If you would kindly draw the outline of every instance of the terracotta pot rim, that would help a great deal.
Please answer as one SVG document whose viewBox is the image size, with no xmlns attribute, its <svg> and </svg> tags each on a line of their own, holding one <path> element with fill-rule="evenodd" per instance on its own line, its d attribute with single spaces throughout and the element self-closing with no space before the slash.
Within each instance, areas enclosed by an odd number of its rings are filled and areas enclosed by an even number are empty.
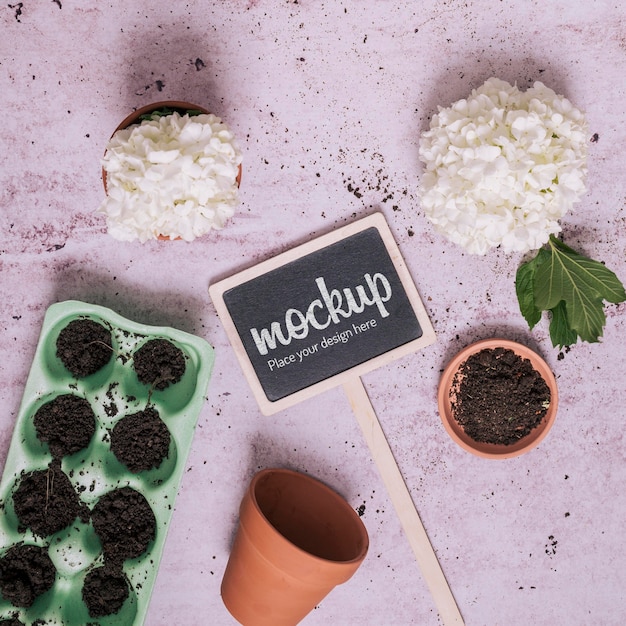
<svg viewBox="0 0 626 626">
<path fill-rule="evenodd" d="M 365 525 L 343 497 L 330 487 L 321 481 L 307 474 L 285 468 L 267 468 L 257 472 L 250 482 L 248 489 L 251 505 L 255 511 L 265 522 L 264 533 L 270 536 L 272 541 L 285 546 L 294 551 L 304 559 L 322 564 L 326 567 L 332 567 L 338 571 L 344 569 L 352 571 L 355 565 L 361 563 L 365 558 L 369 549 L 369 537 Z M 313 485 L 326 493 L 346 515 L 353 515 L 355 532 L 359 534 L 361 543 L 361 548 L 356 556 L 350 559 L 342 560 L 328 559 L 309 552 L 291 541 L 277 530 L 267 518 L 261 509 L 255 494 L 256 486 L 262 479 L 271 474 L 280 474 L 290 476 Z M 247 531 L 245 521 L 245 516 L 241 516 L 240 525 Z"/>
<path fill-rule="evenodd" d="M 544 440 L 555 421 L 558 407 L 558 389 L 553 372 L 542 357 L 523 344 L 503 338 L 494 338 L 477 341 L 469 345 L 456 354 L 448 364 L 441 376 L 438 391 L 438 405 L 440 417 L 445 428 L 452 439 L 463 449 L 479 457 L 494 459 L 505 459 L 519 456 L 531 450 Z M 544 379 L 550 390 L 551 397 L 549 407 L 542 421 L 527 435 L 514 444 L 506 445 L 477 442 L 466 435 L 462 427 L 454 418 L 450 400 L 451 387 L 453 378 L 461 364 L 470 356 L 484 349 L 500 347 L 511 350 L 521 357 L 529 360 L 534 368 Z"/>
<path fill-rule="evenodd" d="M 140 123 L 136 121 L 144 114 L 155 111 L 162 108 L 168 108 L 188 111 L 189 110 L 194 110 L 199 111 L 204 114 L 210 114 L 209 110 L 201 106 L 189 102 L 172 100 L 173 101 L 160 101 L 144 105 L 127 115 L 120 123 L 112 134 L 129 126 L 135 123 Z"/>
</svg>

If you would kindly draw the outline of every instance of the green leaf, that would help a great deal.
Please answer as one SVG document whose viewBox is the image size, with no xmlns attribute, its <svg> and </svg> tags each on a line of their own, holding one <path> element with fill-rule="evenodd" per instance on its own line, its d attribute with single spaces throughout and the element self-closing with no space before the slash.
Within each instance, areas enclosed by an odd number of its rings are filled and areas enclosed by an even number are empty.
<svg viewBox="0 0 626 626">
<path fill-rule="evenodd" d="M 536 306 L 534 296 L 534 280 L 537 267 L 549 256 L 549 252 L 542 248 L 533 259 L 523 264 L 517 269 L 515 286 L 520 310 L 531 330 L 538 323 L 541 318 L 542 311 Z"/>
<path fill-rule="evenodd" d="M 143 121 L 147 120 L 148 121 L 156 120 L 161 117 L 171 115 L 177 110 L 182 114 L 186 114 L 191 117 L 201 115 L 203 111 L 192 109 L 185 110 L 181 109 L 175 109 L 168 107 L 162 107 L 162 108 L 146 113 L 140 116 L 139 120 Z"/>
<path fill-rule="evenodd" d="M 552 311 L 550 334 L 554 346 L 565 346 L 576 342 L 578 337 L 587 342 L 597 342 L 602 335 L 605 323 L 604 302 L 618 303 L 626 300 L 626 291 L 616 275 L 603 264 L 578 253 L 551 235 L 547 248 L 542 248 L 534 259 L 519 267 L 516 279 L 516 289 L 521 312 L 532 330 L 543 311 Z"/>
<path fill-rule="evenodd" d="M 561 301 L 551 312 L 552 316 L 549 329 L 553 347 L 562 347 L 571 345 L 577 342 L 578 337 L 577 332 L 571 329 L 568 322 L 565 302 Z"/>
<path fill-rule="evenodd" d="M 550 263 L 544 264 L 537 270 L 535 294 L 535 305 L 542 310 L 548 310 L 554 308 L 560 300 L 570 301 L 575 300 L 581 301 L 593 298 L 600 298 L 612 303 L 618 303 L 626 300 L 626 293 L 622 284 L 614 273 L 601 263 L 577 253 L 552 236 L 549 243 L 552 254 Z"/>
</svg>

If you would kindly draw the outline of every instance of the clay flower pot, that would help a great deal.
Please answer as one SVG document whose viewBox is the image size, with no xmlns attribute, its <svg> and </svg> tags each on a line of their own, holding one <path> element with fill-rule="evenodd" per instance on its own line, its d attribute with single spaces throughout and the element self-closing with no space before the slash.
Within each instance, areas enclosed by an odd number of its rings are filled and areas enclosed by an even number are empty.
<svg viewBox="0 0 626 626">
<path fill-rule="evenodd" d="M 118 126 L 112 134 L 112 135 L 119 130 L 124 129 L 138 122 L 142 116 L 161 109 L 168 108 L 183 114 L 187 111 L 192 110 L 207 114 L 211 113 L 207 109 L 194 104 L 182 101 L 163 101 L 143 106 L 127 116 Z M 102 167 L 102 177 L 105 194 L 107 190 L 107 172 Z M 239 186 L 241 182 L 242 169 L 240 164 L 237 180 Z"/>
<path fill-rule="evenodd" d="M 239 526 L 221 587 L 222 600 L 230 612 L 243 626 L 292 626 L 300 622 L 336 585 L 346 582 L 355 572 L 365 558 L 369 543 L 367 532 L 356 512 L 336 492 L 312 477 L 286 469 L 266 469 L 255 475 L 241 502 Z"/>
<path fill-rule="evenodd" d="M 210 115 L 210 111 L 203 107 L 184 101 L 162 101 L 153 103 L 141 107 L 124 118 L 111 135 L 112 139 L 118 131 L 128 128 L 135 124 L 141 124 L 143 116 L 162 110 L 166 109 L 173 113 L 177 113 L 182 116 L 189 112 L 193 112 L 201 114 Z M 105 194 L 108 194 L 108 182 L 106 169 L 102 166 L 102 178 Z M 157 235 L 158 240 L 179 240 L 183 237 L 161 235 Z M 241 185 L 242 167 L 239 163 L 238 172 L 235 181 L 238 187 Z M 105 150 L 105 156 L 108 151 Z"/>
<path fill-rule="evenodd" d="M 534 448 L 546 437 L 556 418 L 558 402 L 558 391 L 554 375 L 544 360 L 534 352 L 525 346 L 516 342 L 504 339 L 489 339 L 476 342 L 462 350 L 449 362 L 442 375 L 438 390 L 438 403 L 440 416 L 447 432 L 456 443 L 464 449 L 482 458 L 503 459 L 518 456 Z M 472 356 L 472 363 L 478 363 L 477 357 L 483 350 L 492 351 L 496 349 L 502 349 L 530 362 L 525 364 L 525 373 L 515 372 L 514 377 L 531 376 L 538 385 L 529 388 L 528 399 L 532 392 L 537 395 L 537 387 L 545 390 L 547 399 L 536 413 L 538 422 L 524 430 L 516 424 L 512 409 L 515 405 L 514 395 L 506 396 L 503 402 L 493 404 L 499 406 L 497 412 L 495 406 L 492 414 L 485 410 L 483 414 L 474 416 L 479 426 L 481 420 L 496 422 L 502 419 L 503 432 L 513 432 L 516 427 L 522 435 L 518 438 L 514 436 L 506 443 L 480 440 L 467 433 L 471 431 L 466 420 L 461 419 L 460 412 L 461 399 L 460 392 L 464 374 L 468 369 L 464 367 Z M 499 414 L 502 406 L 507 404 L 511 414 Z M 525 387 L 518 387 L 516 394 L 523 397 Z M 500 375 L 503 379 L 506 374 L 496 374 L 494 370 L 493 374 L 496 381 Z M 485 363 L 485 368 L 495 370 L 493 365 Z M 514 357 L 517 367 L 521 366 L 519 360 Z"/>
</svg>

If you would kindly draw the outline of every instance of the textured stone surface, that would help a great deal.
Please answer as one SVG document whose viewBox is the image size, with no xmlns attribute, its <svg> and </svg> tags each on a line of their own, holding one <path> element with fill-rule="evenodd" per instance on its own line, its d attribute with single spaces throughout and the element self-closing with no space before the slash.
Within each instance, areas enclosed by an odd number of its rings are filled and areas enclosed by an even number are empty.
<svg viewBox="0 0 626 626">
<path fill-rule="evenodd" d="M 209 283 L 375 210 L 384 211 L 436 328 L 438 343 L 363 378 L 467 625 L 620 625 L 626 612 L 626 545 L 623 540 L 626 472 L 624 355 L 626 306 L 609 306 L 604 341 L 561 351 L 551 348 L 545 319 L 531 334 L 518 311 L 513 280 L 520 258 L 495 251 L 484 257 L 470 257 L 432 231 L 415 197 L 420 173 L 416 141 L 439 105 L 448 105 L 493 75 L 525 87 L 539 79 L 586 111 L 590 127 L 588 194 L 563 221 L 566 242 L 609 266 L 626 281 L 626 113 L 626 7 L 616 0 L 546 2 L 513 0 L 330 2 L 262 0 L 88 3 L 25 0 L 0 7 L 0 89 L 3 118 L 0 149 L 0 459 L 4 460 L 46 307 L 57 300 L 76 299 L 108 306 L 133 320 L 173 326 L 206 338 L 216 348 L 215 370 L 176 507 L 146 624 L 234 624 L 220 600 L 219 589 L 245 484 L 258 468 L 277 465 L 305 471 L 329 483 L 361 511 L 371 539 L 370 555 L 353 579 L 330 594 L 306 620 L 306 624 L 423 626 L 441 623 L 343 392 L 339 388 L 268 419 L 260 414 L 207 294 Z M 196 102 L 221 115 L 238 136 L 244 155 L 240 210 L 225 230 L 192 243 L 121 244 L 107 235 L 103 219 L 94 212 L 103 198 L 99 160 L 112 130 L 135 107 L 166 98 Z M 507 461 L 486 461 L 467 454 L 450 441 L 438 417 L 435 392 L 441 370 L 456 351 L 473 340 L 500 335 L 520 341 L 541 352 L 556 373 L 561 396 L 559 414 L 549 437 L 532 453 Z"/>
</svg>

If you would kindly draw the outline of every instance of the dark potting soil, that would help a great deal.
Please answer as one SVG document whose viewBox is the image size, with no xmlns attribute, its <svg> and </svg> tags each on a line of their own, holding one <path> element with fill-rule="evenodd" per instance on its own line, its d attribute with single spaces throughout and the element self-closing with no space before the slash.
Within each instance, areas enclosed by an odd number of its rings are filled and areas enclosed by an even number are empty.
<svg viewBox="0 0 626 626">
<path fill-rule="evenodd" d="M 461 365 L 452 382 L 452 388 L 456 396 L 452 403 L 454 417 L 469 437 L 478 442 L 496 444 L 511 445 L 530 433 L 542 420 L 547 411 L 551 397 L 548 385 L 539 373 L 532 366 L 530 361 L 505 348 L 483 349 L 472 355 Z"/>
<path fill-rule="evenodd" d="M 129 487 L 123 487 L 111 491 L 103 495 L 93 508 L 91 518 L 95 531 L 101 542 L 106 564 L 120 566 L 125 560 L 135 558 L 144 553 L 156 536 L 156 518 L 148 502 L 142 494 Z"/>
<path fill-rule="evenodd" d="M 184 353 L 172 343 L 165 339 L 154 339 L 148 341 L 133 354 L 133 366 L 141 383 L 149 385 L 158 390 L 163 390 L 171 384 L 175 384 L 182 378 L 186 367 Z"/>
<path fill-rule="evenodd" d="M 133 474 L 159 467 L 163 460 L 168 456 L 170 441 L 170 432 L 156 410 L 149 406 L 145 410 L 125 416 L 118 421 L 111 432 L 111 449 L 117 459 L 127 467 Z"/>
<path fill-rule="evenodd" d="M 25 626 L 25 624 L 17 618 L 15 616 L 14 618 L 10 618 L 0 619 L 0 626 Z"/>
<path fill-rule="evenodd" d="M 109 362 L 113 356 L 111 332 L 101 324 L 90 319 L 84 318 L 71 321 L 60 333 L 56 343 L 56 353 L 67 369 L 77 378 L 83 378 L 97 372 Z"/>
<path fill-rule="evenodd" d="M 97 618 L 115 614 L 120 610 L 129 595 L 129 584 L 121 569 L 106 565 L 91 570 L 85 578 L 82 593 L 83 600 L 88 609 L 90 617 Z"/>
<path fill-rule="evenodd" d="M 86 522 L 89 518 L 89 510 L 80 500 L 78 494 L 67 475 L 61 469 L 60 461 L 55 460 L 51 462 L 48 468 L 44 470 L 38 470 L 22 475 L 17 488 L 13 495 L 13 501 L 14 509 L 18 519 L 19 531 L 24 532 L 28 527 L 36 536 L 47 537 L 69 526 L 79 517 Z"/>
<path fill-rule="evenodd" d="M 73 394 L 63 394 L 41 406 L 34 415 L 34 423 L 38 439 L 47 444 L 53 457 L 60 458 L 74 453 L 88 446 L 95 432 L 96 424 L 96 418 L 91 406 L 87 400 Z"/>
<path fill-rule="evenodd" d="M 47 548 L 33 545 L 16 544 L 8 550 L 0 560 L 0 591 L 3 597 L 17 607 L 30 607 L 37 598 L 51 588 L 54 583 L 56 572 L 55 568 L 47 552 Z M 12 623 L 11 619 L 6 622 Z"/>
</svg>

